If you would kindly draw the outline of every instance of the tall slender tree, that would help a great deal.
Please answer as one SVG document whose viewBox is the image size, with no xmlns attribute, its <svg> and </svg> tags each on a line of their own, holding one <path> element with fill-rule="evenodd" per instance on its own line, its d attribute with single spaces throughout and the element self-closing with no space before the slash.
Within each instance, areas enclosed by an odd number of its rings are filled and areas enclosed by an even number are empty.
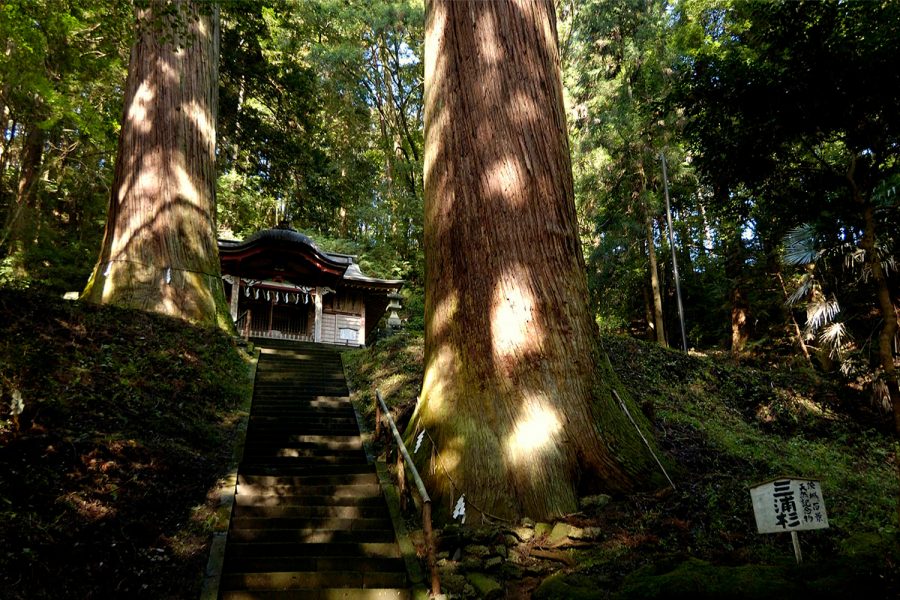
<svg viewBox="0 0 900 600">
<path fill-rule="evenodd" d="M 578 490 L 626 490 L 646 476 L 652 460 L 611 394 L 612 375 L 597 346 L 597 328 L 589 310 L 584 261 L 578 235 L 560 75 L 555 12 L 552 0 L 493 2 L 434 0 L 427 3 L 425 65 L 426 96 L 425 127 L 426 368 L 421 399 L 410 432 L 426 429 L 434 441 L 430 491 L 446 505 L 465 492 L 471 510 L 506 517 L 525 515 L 544 518 L 575 511 Z"/>
<path fill-rule="evenodd" d="M 160 312 L 196 322 L 227 325 L 227 312 L 221 283 L 215 233 L 215 158 L 219 37 L 218 6 L 197 1 L 171 2 L 152 0 L 135 9 L 139 34 L 132 49 L 126 86 L 126 97 L 113 186 L 103 244 L 94 271 L 82 296 L 88 300 Z"/>
</svg>

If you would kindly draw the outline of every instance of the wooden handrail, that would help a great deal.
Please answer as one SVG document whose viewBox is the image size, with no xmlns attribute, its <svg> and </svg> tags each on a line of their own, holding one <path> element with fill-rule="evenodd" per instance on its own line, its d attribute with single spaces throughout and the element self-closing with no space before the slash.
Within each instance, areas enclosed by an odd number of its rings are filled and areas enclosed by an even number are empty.
<svg viewBox="0 0 900 600">
<path fill-rule="evenodd" d="M 249 335 L 252 315 L 250 309 L 248 309 L 235 320 L 235 328 L 244 339 L 248 339 Z"/>
<path fill-rule="evenodd" d="M 405 463 L 410 469 L 423 505 L 422 511 L 423 526 L 428 564 L 431 580 L 432 595 L 436 597 L 441 594 L 439 577 L 436 565 L 435 550 L 433 541 L 431 500 L 428 494 L 423 481 L 414 463 L 411 458 L 393 419 L 381 395 L 380 391 L 376 389 L 375 393 L 376 399 L 376 437 L 380 432 L 381 418 L 382 414 L 386 417 L 394 438 Z M 398 466 L 402 467 L 398 460 Z"/>
</svg>

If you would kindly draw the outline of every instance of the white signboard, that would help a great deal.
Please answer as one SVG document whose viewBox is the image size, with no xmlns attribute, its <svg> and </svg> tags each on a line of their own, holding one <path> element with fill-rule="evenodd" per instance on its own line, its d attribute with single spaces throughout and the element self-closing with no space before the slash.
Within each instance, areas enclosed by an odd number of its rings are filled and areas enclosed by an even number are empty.
<svg viewBox="0 0 900 600">
<path fill-rule="evenodd" d="M 784 477 L 754 486 L 750 490 L 758 532 L 763 533 L 775 533 L 787 531 L 799 531 L 829 528 L 820 482 L 816 480 L 801 478 L 790 478 Z"/>
</svg>

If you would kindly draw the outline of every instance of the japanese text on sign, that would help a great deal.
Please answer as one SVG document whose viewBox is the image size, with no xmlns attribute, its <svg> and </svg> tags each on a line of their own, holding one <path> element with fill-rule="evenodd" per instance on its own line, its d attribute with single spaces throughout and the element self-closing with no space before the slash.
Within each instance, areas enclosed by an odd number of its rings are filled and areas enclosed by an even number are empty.
<svg viewBox="0 0 900 600">
<path fill-rule="evenodd" d="M 819 481 L 809 479 L 791 478 L 781 478 L 752 487 L 750 491 L 758 530 L 759 533 L 774 533 L 786 531 L 798 531 L 828 528 L 828 521 Z"/>
</svg>

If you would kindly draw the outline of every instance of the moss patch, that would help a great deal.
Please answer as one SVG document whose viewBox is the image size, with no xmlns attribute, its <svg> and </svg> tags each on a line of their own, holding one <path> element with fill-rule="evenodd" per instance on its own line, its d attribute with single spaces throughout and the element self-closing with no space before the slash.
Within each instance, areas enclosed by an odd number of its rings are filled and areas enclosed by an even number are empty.
<svg viewBox="0 0 900 600">
<path fill-rule="evenodd" d="M 243 399 L 249 394 L 248 364 L 229 337 L 217 329 L 193 327 L 182 321 L 141 312 L 65 301 L 35 293 L 0 290 L 0 411 L 5 418 L 14 394 L 22 397 L 24 410 L 16 422 L 0 421 L 0 561 L 0 587 L 7 598 L 103 597 L 179 598 L 198 595 L 211 532 L 217 519 L 215 491 L 218 479 L 226 474 Z"/>
</svg>

